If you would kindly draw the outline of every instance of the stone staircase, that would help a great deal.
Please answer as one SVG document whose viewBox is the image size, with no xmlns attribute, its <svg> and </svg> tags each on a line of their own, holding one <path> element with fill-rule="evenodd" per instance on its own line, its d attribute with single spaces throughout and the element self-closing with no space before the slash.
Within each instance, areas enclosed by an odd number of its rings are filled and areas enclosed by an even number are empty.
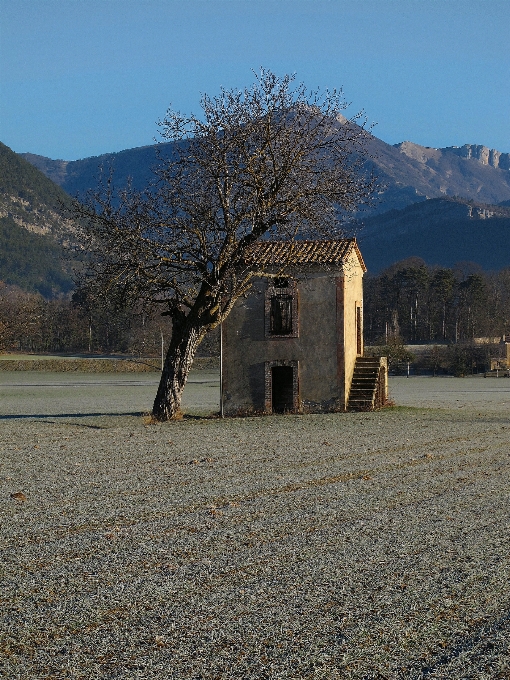
<svg viewBox="0 0 510 680">
<path fill-rule="evenodd" d="M 347 410 L 350 411 L 371 411 L 381 407 L 386 403 L 388 398 L 387 389 L 387 361 L 386 357 L 357 357 L 350 389 Z"/>
</svg>

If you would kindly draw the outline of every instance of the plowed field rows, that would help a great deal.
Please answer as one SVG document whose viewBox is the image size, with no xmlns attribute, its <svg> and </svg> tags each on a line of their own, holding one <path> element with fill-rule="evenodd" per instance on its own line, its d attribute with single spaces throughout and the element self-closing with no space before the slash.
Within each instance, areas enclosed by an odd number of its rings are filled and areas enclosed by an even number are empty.
<svg viewBox="0 0 510 680">
<path fill-rule="evenodd" d="M 310 678 L 473 679 L 510 678 L 510 379 L 393 378 L 389 386 L 399 407 L 372 413 L 287 416 L 222 420 L 197 416 L 217 408 L 217 375 L 196 372 L 187 394 L 188 418 L 166 425 L 149 425 L 140 413 L 149 408 L 156 389 L 153 377 L 5 373 L 0 376 L 0 589 L 1 677 L 28 680 L 52 678 L 236 679 Z"/>
</svg>

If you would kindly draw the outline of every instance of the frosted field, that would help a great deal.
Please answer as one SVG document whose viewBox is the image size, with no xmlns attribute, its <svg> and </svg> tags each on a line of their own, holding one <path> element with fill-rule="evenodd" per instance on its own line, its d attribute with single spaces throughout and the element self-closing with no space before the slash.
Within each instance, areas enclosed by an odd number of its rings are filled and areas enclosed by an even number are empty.
<svg viewBox="0 0 510 680">
<path fill-rule="evenodd" d="M 510 379 L 391 378 L 391 396 L 400 407 L 374 413 L 286 416 L 224 420 L 198 417 L 218 408 L 217 373 L 196 372 L 186 390 L 185 408 L 191 416 L 172 424 L 148 425 L 141 414 L 151 408 L 158 375 L 1 373 L 0 378 L 0 599 L 0 677 L 25 680 L 53 678 L 172 679 L 379 678 L 509 679 L 510 669 Z M 19 491 L 26 501 L 10 497 Z"/>
</svg>

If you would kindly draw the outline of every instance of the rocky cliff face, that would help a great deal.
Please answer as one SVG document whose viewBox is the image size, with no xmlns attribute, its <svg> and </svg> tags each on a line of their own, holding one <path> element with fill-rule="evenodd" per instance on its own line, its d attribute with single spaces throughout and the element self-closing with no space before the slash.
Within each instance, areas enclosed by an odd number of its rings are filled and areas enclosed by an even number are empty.
<svg viewBox="0 0 510 680">
<path fill-rule="evenodd" d="M 29 162 L 21 157 L 4 144 L 0 143 L 0 220 L 7 219 L 23 229 L 39 235 L 50 235 L 60 242 L 66 241 L 73 229 L 72 221 L 63 217 L 61 206 L 70 206 L 71 200 L 58 184 L 48 178 L 47 174 L 35 168 L 33 163 Z"/>
<path fill-rule="evenodd" d="M 423 163 L 427 163 L 432 159 L 438 161 L 443 154 L 453 154 L 462 158 L 478 160 L 483 165 L 488 165 L 494 168 L 499 168 L 503 170 L 510 170 L 510 154 L 501 152 L 494 149 L 490 149 L 484 145 L 466 144 L 460 147 L 454 146 L 436 149 L 429 147 L 425 147 L 406 141 L 394 146 L 409 157 Z"/>
<path fill-rule="evenodd" d="M 70 263 L 63 258 L 62 244 L 68 244 L 75 225 L 61 214 L 61 206 L 70 206 L 71 200 L 62 189 L 41 172 L 6 146 L 0 143 L 0 281 L 33 292 L 37 291 L 47 298 L 69 293 L 73 285 L 70 275 Z"/>
<path fill-rule="evenodd" d="M 465 144 L 461 147 L 447 147 L 440 150 L 446 153 L 453 153 L 463 158 L 473 158 L 479 161 L 484 165 L 489 165 L 495 168 L 499 168 L 505 170 L 510 170 L 510 154 L 500 152 L 482 145 Z"/>
</svg>

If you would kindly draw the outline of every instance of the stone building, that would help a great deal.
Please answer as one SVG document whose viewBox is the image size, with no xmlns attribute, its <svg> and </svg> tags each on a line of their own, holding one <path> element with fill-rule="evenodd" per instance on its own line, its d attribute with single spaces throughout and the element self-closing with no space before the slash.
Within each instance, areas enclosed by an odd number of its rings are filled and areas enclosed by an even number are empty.
<svg viewBox="0 0 510 680">
<path fill-rule="evenodd" d="M 261 242 L 249 253 L 254 271 L 258 266 L 269 275 L 256 279 L 249 294 L 238 300 L 223 326 L 222 396 L 224 414 L 231 415 L 255 412 L 314 412 L 376 407 L 386 400 L 386 366 L 384 360 L 363 358 L 363 276 L 366 268 L 355 239 L 325 241 Z"/>
</svg>

